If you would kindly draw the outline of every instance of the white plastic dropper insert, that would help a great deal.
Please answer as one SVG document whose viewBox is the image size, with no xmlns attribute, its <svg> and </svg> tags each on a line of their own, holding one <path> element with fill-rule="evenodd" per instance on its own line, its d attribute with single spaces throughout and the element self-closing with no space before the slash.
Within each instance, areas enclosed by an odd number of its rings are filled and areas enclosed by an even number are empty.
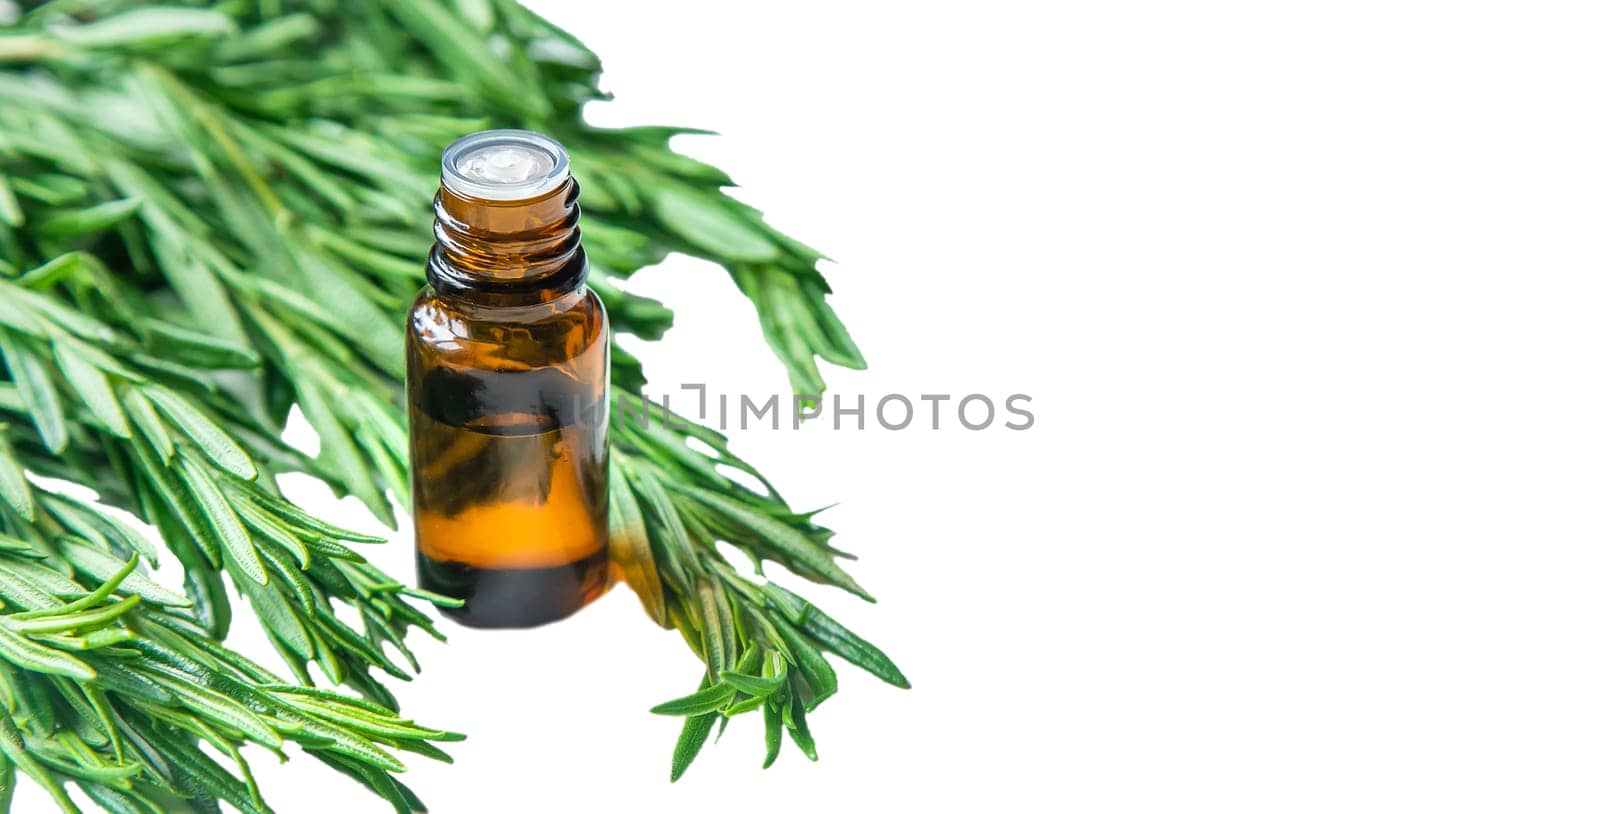
<svg viewBox="0 0 1600 814">
<path fill-rule="evenodd" d="M 493 201 L 518 201 L 539 197 L 562 185 L 569 177 L 569 159 L 566 150 L 555 140 L 536 132 L 514 129 L 479 131 L 459 139 L 445 150 L 442 157 L 442 182 L 447 189 L 458 196 Z"/>
</svg>

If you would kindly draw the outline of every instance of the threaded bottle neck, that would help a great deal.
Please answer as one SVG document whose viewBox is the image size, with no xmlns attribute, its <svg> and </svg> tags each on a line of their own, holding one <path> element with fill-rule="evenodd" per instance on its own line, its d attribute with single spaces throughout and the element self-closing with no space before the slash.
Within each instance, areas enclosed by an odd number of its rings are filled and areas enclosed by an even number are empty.
<svg viewBox="0 0 1600 814">
<path fill-rule="evenodd" d="M 580 287 L 588 268 L 579 235 L 578 185 L 569 173 L 567 152 L 556 141 L 540 134 L 521 130 L 491 130 L 470 134 L 452 144 L 442 156 L 441 186 L 435 200 L 435 242 L 428 265 L 428 280 L 442 293 L 493 299 L 511 305 L 548 301 Z"/>
<path fill-rule="evenodd" d="M 521 201 L 488 200 L 463 197 L 443 185 L 435 198 L 435 242 L 428 266 L 428 275 L 435 288 L 445 292 L 518 294 L 535 301 L 550 300 L 581 285 L 588 267 L 580 241 L 578 196 L 579 186 L 570 176 L 559 187 L 537 198 Z"/>
</svg>

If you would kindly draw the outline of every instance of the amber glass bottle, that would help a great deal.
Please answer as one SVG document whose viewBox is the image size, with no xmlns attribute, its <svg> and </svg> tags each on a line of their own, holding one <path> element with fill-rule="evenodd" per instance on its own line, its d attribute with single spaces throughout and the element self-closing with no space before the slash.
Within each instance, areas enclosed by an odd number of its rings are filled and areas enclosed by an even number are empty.
<svg viewBox="0 0 1600 814">
<path fill-rule="evenodd" d="M 483 627 L 526 627 L 564 618 L 606 590 L 608 325 L 601 303 L 585 285 L 587 262 L 579 234 L 578 185 L 569 174 L 566 151 L 550 138 L 526 131 L 500 130 L 476 133 L 459 140 L 444 152 L 442 183 L 435 201 L 435 243 L 427 267 L 428 282 L 409 314 L 407 349 L 413 503 L 420 584 L 426 589 L 464 600 L 465 606 L 445 612 L 465 624 Z"/>
</svg>

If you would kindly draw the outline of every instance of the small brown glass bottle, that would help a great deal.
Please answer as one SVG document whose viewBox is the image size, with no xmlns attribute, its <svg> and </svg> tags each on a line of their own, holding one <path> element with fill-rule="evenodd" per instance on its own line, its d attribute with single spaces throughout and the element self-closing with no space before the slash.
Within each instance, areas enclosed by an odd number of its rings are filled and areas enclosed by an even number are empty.
<svg viewBox="0 0 1600 814">
<path fill-rule="evenodd" d="M 564 618 L 602 594 L 607 586 L 607 436 L 608 322 L 599 300 L 585 285 L 587 262 L 579 237 L 578 184 L 569 174 L 566 150 L 548 137 L 526 131 L 495 130 L 462 137 L 443 153 L 442 185 L 435 200 L 435 242 L 427 266 L 428 283 L 410 310 L 406 343 L 413 503 L 420 586 L 466 602 L 444 612 L 466 625 L 481 627 L 528 627 Z"/>
</svg>

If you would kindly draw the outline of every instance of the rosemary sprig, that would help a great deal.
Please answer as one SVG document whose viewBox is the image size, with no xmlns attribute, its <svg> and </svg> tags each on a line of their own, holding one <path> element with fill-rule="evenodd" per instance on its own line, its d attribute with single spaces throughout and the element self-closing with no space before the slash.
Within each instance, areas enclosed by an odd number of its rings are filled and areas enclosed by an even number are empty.
<svg viewBox="0 0 1600 814">
<path fill-rule="evenodd" d="M 635 396 L 620 394 L 613 424 L 612 553 L 649 612 L 663 625 L 677 628 L 707 668 L 696 693 L 656 706 L 654 713 L 686 716 L 672 762 L 672 780 L 681 776 L 708 738 L 713 723 L 724 727 L 733 716 L 761 710 L 767 732 L 765 767 L 776 759 L 785 732 L 807 758 L 816 760 L 816 747 L 805 716 L 837 691 L 837 677 L 823 654 L 829 651 L 892 685 L 909 689 L 909 681 L 887 655 L 800 597 L 770 581 L 756 582 L 741 576 L 716 549 L 714 542 L 724 540 L 748 555 L 758 575 L 764 562 L 776 562 L 804 577 L 872 599 L 837 563 L 837 558 L 849 556 L 829 546 L 832 532 L 811 522 L 810 515 L 794 513 L 758 471 L 729 451 L 723 435 L 689 423 Z M 765 485 L 765 494 L 748 489 L 717 471 L 719 465 L 731 466 Z M 715 453 L 707 456 L 687 444 L 694 438 Z"/>
<path fill-rule="evenodd" d="M 862 358 L 828 305 L 816 252 L 772 228 L 751 208 L 723 194 L 725 174 L 670 149 L 674 128 L 599 129 L 582 122 L 581 107 L 600 98 L 598 59 L 569 35 L 509 0 L 325 1 L 156 5 L 108 0 L 94 3 L 27 3 L 16 23 L 0 28 L 0 274 L 19 298 L 0 297 L 0 336 L 12 385 L 0 393 L 19 467 L 84 483 L 154 524 L 185 567 L 193 617 L 214 637 L 228 628 L 222 571 L 243 590 L 296 677 L 309 684 L 308 663 L 392 708 L 392 698 L 366 668 L 404 675 L 383 657 L 382 641 L 399 644 L 408 626 L 429 626 L 398 583 L 365 564 L 343 543 L 360 540 L 301 512 L 274 492 L 274 475 L 308 471 L 390 520 L 386 492 L 405 500 L 398 317 L 419 285 L 439 150 L 462 132 L 497 125 L 545 130 L 567 144 L 583 186 L 584 240 L 616 330 L 654 339 L 671 324 L 669 309 L 624 290 L 627 276 L 678 251 L 721 264 L 758 311 L 765 337 L 799 392 L 822 392 L 816 359 L 861 368 Z M 805 715 L 836 689 L 826 650 L 902 687 L 906 680 L 882 653 L 758 573 L 763 561 L 867 597 L 839 566 L 827 532 L 776 494 L 745 489 L 716 472 L 724 464 L 761 478 L 710 431 L 659 426 L 616 429 L 615 552 L 650 614 L 678 630 L 707 666 L 698 698 L 658 709 L 689 717 L 672 765 L 678 777 L 717 721 L 760 708 L 769 732 L 769 764 L 785 730 L 807 756 L 816 754 Z M 314 459 L 276 441 L 291 405 L 299 405 L 321 440 Z M 618 347 L 612 373 L 619 407 L 641 408 L 642 369 Z M 751 555 L 758 578 L 743 578 L 715 550 L 722 539 Z M 334 624 L 331 602 L 357 607 L 367 628 L 359 633 Z M 16 474 L 0 478 L 0 497 L 16 490 Z M 712 456 L 689 447 L 691 436 L 711 446 Z"/>
<path fill-rule="evenodd" d="M 387 689 L 367 675 L 369 666 L 404 680 L 409 674 L 383 651 L 386 641 L 411 660 L 403 635 L 410 625 L 438 635 L 430 619 L 398 596 L 418 593 L 381 573 L 345 544 L 381 541 L 317 521 L 278 495 L 257 474 L 264 468 L 234 435 L 238 425 L 205 403 L 226 398 L 220 388 L 182 390 L 207 378 L 172 373 L 169 362 L 141 365 L 161 352 L 187 360 L 208 354 L 213 366 L 254 359 L 254 352 L 145 317 L 139 321 L 149 338 L 144 344 L 82 311 L 70 311 L 24 285 L 0 279 L 0 298 L 10 303 L 0 331 L 0 352 L 11 371 L 33 371 L 0 390 L 0 407 L 33 424 L 33 433 L 13 430 L 19 462 L 26 468 L 96 485 L 105 497 L 159 529 L 164 543 L 184 565 L 187 591 L 195 600 L 193 615 L 215 638 L 225 637 L 231 614 L 221 575 L 225 572 L 248 599 L 270 639 L 302 682 L 311 683 L 305 665 L 314 660 L 330 681 L 347 684 L 392 708 L 396 703 Z M 105 538 L 94 519 L 57 518 L 88 539 Z M 350 604 L 366 627 L 357 633 L 335 615 L 332 604 Z M 267 428 L 255 426 L 253 448 L 269 449 Z M 76 260 L 81 268 L 101 268 L 91 255 Z M 57 269 L 71 265 L 71 256 L 51 261 Z M 290 451 L 278 450 L 279 460 L 296 460 Z"/>
<path fill-rule="evenodd" d="M 0 512 L 0 596 L 8 608 L 0 617 L 0 807 L 6 809 L 18 770 L 45 788 L 64 812 L 79 810 L 64 788 L 69 781 L 106 810 L 155 814 L 180 810 L 180 800 L 197 811 L 214 810 L 221 801 L 242 812 L 270 812 L 241 749 L 250 742 L 284 758 L 283 744 L 292 742 L 339 771 L 354 777 L 407 813 L 421 807 L 413 794 L 391 774 L 405 769 L 392 750 L 406 750 L 437 758 L 446 756 L 429 742 L 457 740 L 459 735 L 419 726 L 381 705 L 330 691 L 286 684 L 274 674 L 221 644 L 187 614 L 193 601 L 162 586 L 144 574 L 142 552 L 151 548 L 138 532 L 94 505 L 39 490 L 19 478 L 23 464 L 4 449 L 0 466 L 6 473 L 5 510 Z M 202 740 L 233 760 L 236 775 L 196 746 Z"/>
</svg>

